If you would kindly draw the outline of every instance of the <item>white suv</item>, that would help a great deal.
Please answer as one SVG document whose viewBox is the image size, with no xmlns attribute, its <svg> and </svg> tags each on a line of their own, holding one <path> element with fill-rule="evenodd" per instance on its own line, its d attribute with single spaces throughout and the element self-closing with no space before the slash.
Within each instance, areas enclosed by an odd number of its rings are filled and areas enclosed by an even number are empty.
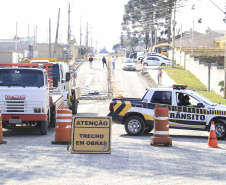
<svg viewBox="0 0 226 185">
<path fill-rule="evenodd" d="M 146 66 L 170 66 L 171 64 L 171 62 L 167 60 L 164 60 L 163 58 L 156 56 L 148 56 L 150 57 L 145 57 L 143 61 L 143 65 Z"/>
</svg>

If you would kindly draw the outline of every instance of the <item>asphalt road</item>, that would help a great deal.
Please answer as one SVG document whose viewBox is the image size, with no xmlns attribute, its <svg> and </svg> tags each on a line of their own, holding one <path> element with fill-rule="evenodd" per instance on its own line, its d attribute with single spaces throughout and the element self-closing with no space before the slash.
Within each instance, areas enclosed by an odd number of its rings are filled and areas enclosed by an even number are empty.
<svg viewBox="0 0 226 185">
<path fill-rule="evenodd" d="M 0 184 L 77 184 L 107 184 L 111 185 L 120 184 L 193 184 L 225 184 L 226 180 L 225 171 L 226 158 L 225 154 L 226 150 L 226 140 L 218 141 L 218 145 L 222 148 L 207 148 L 207 142 L 209 133 L 189 130 L 180 130 L 170 129 L 170 135 L 173 141 L 173 147 L 155 147 L 150 145 L 150 141 L 151 133 L 140 136 L 134 137 L 127 135 L 122 125 L 112 123 L 112 133 L 111 154 L 72 154 L 67 150 L 65 145 L 54 145 L 50 143 L 55 139 L 55 129 L 51 128 L 46 136 L 40 135 L 37 129 L 5 131 L 3 136 L 7 143 L 0 145 Z M 119 95 L 137 97 L 142 96 L 147 85 L 140 74 L 139 69 L 136 72 L 120 70 L 120 61 L 116 64 L 116 68 L 112 73 L 114 74 L 112 82 L 115 91 L 112 95 Z M 103 92 L 107 92 L 107 70 L 103 68 L 101 61 L 94 61 L 92 70 L 89 67 L 89 63 L 85 62 L 79 70 L 77 83 L 81 85 L 88 84 L 88 89 L 97 90 Z M 80 100 L 78 112 L 75 116 L 106 116 L 108 112 L 109 99 L 105 100 Z"/>
</svg>

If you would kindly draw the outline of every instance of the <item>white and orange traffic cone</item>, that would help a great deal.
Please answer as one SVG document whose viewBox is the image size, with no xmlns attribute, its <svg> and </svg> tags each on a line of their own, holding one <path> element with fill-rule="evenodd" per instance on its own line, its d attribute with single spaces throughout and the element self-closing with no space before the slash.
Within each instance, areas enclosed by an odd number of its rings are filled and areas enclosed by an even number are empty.
<svg viewBox="0 0 226 185">
<path fill-rule="evenodd" d="M 0 112 L 0 144 L 6 144 L 7 142 L 3 140 L 3 136 L 2 127 L 2 122 L 1 109 Z"/>
<path fill-rule="evenodd" d="M 212 148 L 219 148 L 218 143 L 217 145 L 217 140 L 215 128 L 214 121 L 212 121 L 211 124 L 210 130 L 210 134 L 208 140 L 208 146 Z"/>
<path fill-rule="evenodd" d="M 142 64 L 142 70 L 140 71 L 144 72 L 144 66 Z"/>
</svg>

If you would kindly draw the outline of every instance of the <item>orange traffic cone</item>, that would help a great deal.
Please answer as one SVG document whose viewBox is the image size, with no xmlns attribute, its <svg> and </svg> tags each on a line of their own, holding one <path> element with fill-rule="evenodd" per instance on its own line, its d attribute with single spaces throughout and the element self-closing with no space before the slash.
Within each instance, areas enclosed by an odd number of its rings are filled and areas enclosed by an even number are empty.
<svg viewBox="0 0 226 185">
<path fill-rule="evenodd" d="M 144 72 L 144 66 L 142 64 L 142 70 L 140 71 Z"/>
<path fill-rule="evenodd" d="M 208 139 L 208 146 L 212 148 L 219 148 L 218 143 L 217 145 L 217 140 L 215 128 L 214 121 L 212 121 L 211 124 L 210 131 L 210 135 Z"/>
<path fill-rule="evenodd" d="M 1 109 L 0 111 L 0 144 L 6 144 L 7 142 L 3 140 L 2 126 L 2 122 Z"/>
<path fill-rule="evenodd" d="M 120 94 L 114 97 L 115 98 L 122 98 L 124 97 Z"/>
</svg>

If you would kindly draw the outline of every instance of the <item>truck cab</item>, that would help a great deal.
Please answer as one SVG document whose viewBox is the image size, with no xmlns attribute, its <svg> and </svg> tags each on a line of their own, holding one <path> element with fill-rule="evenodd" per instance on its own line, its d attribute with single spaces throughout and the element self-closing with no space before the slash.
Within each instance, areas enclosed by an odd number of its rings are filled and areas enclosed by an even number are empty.
<svg viewBox="0 0 226 185">
<path fill-rule="evenodd" d="M 64 106 L 66 106 L 71 109 L 73 114 L 77 114 L 78 104 L 79 103 L 78 99 L 80 96 L 80 91 L 79 87 L 73 86 L 73 82 L 72 73 L 70 70 L 70 65 L 69 61 L 64 61 L 58 60 L 52 61 L 44 59 L 43 60 L 41 59 L 36 58 L 35 60 L 31 60 L 30 63 L 50 63 L 54 64 L 50 68 L 51 72 L 50 77 L 53 78 L 57 78 L 58 80 L 58 85 L 52 89 L 53 99 L 55 99 L 54 96 L 57 96 L 62 95 L 64 99 Z"/>
<path fill-rule="evenodd" d="M 47 134 L 49 123 L 49 98 L 50 96 L 49 91 L 48 76 L 46 70 L 39 68 L 28 68 L 23 66 L 19 67 L 8 67 L 0 68 L 0 109 L 2 112 L 2 117 L 3 127 L 8 128 L 18 126 L 36 126 L 40 127 L 40 133 L 44 135 Z"/>
</svg>

